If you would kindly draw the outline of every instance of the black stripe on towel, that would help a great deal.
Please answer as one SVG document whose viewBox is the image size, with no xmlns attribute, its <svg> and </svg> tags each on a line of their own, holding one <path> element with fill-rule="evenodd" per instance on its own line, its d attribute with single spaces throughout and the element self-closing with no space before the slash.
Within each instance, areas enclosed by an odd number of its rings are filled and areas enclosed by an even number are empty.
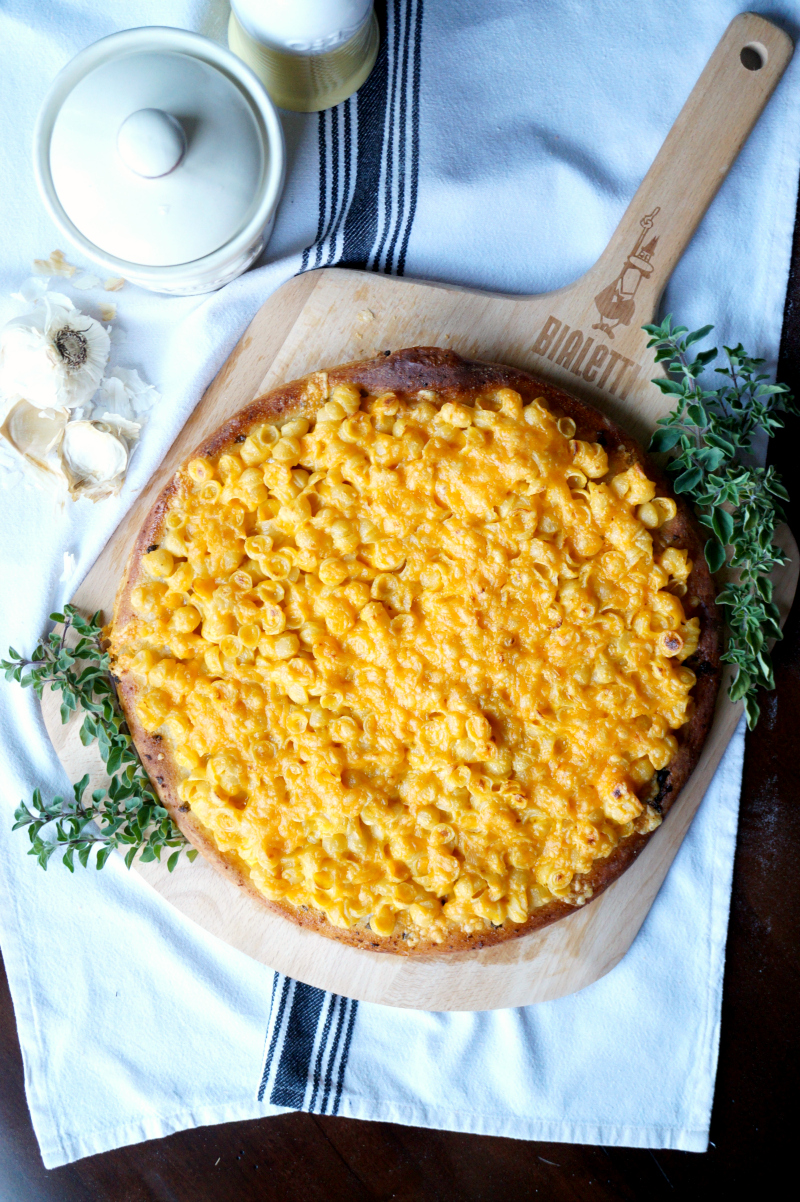
<svg viewBox="0 0 800 1202">
<path fill-rule="evenodd" d="M 327 151 L 326 128 L 324 120 L 319 120 L 318 126 L 319 194 L 317 231 L 315 241 L 304 250 L 302 259 L 301 272 L 307 271 L 309 264 L 309 258 L 312 251 L 320 244 L 325 221 L 327 198 L 326 173 L 326 159 Z"/>
<path fill-rule="evenodd" d="M 413 42 L 411 77 L 412 78 L 411 95 L 410 129 L 411 139 L 409 174 L 409 207 L 397 262 L 397 273 L 400 277 L 404 274 L 406 257 L 411 230 L 415 215 L 417 202 L 419 167 L 419 142 L 420 90 L 422 47 L 422 29 L 424 0 L 418 0 Z"/>
<path fill-rule="evenodd" d="M 386 131 L 382 153 L 383 197 L 383 219 L 380 235 L 368 265 L 375 270 L 379 270 L 390 225 L 393 202 L 394 163 L 396 152 L 397 98 L 398 84 L 398 67 L 402 54 L 401 21 L 403 0 L 391 0 L 390 21 L 387 25 L 387 40 L 389 44 L 389 68 L 387 72 L 387 116 Z M 376 204 L 380 206 L 380 188 L 376 196 Z"/>
<path fill-rule="evenodd" d="M 352 134 L 353 113 L 356 106 L 355 98 L 351 98 L 341 104 L 332 116 L 338 119 L 337 125 L 341 125 L 341 138 L 343 149 L 343 167 L 342 190 L 337 210 L 337 214 L 328 238 L 329 244 L 326 265 L 332 265 L 336 260 L 336 249 L 338 236 L 343 220 L 351 204 L 351 181 L 355 165 L 356 148 Z"/>
<path fill-rule="evenodd" d="M 378 226 L 378 192 L 380 184 L 382 162 L 385 154 L 384 133 L 386 119 L 389 65 L 386 4 L 378 3 L 376 8 L 381 34 L 381 43 L 373 72 L 356 95 L 357 131 L 356 150 L 356 176 L 353 197 L 345 223 L 342 265 L 362 269 L 366 268 L 377 240 Z"/>
<path fill-rule="evenodd" d="M 317 245 L 314 266 L 318 267 L 322 265 L 325 244 L 329 239 L 331 229 L 338 215 L 338 208 L 341 201 L 339 189 L 340 176 L 339 163 L 340 151 L 339 110 L 341 106 L 319 114 L 328 132 L 325 139 L 326 151 L 325 170 L 327 205 L 327 222 L 320 240 Z M 349 146 L 344 146 L 345 154 L 349 153 Z"/>
<path fill-rule="evenodd" d="M 316 1104 L 322 1077 L 323 1065 L 328 1044 L 336 1002 L 338 995 L 328 995 L 325 1019 L 314 1067 L 312 1082 L 312 1090 L 309 1102 L 309 1111 L 313 1113 L 317 1112 Z"/>
<path fill-rule="evenodd" d="M 348 999 L 349 1013 L 340 1062 L 335 1097 L 331 1111 L 334 1115 L 338 1113 L 343 1088 L 344 1074 L 347 1063 L 358 1004 L 355 1000 Z"/>
<path fill-rule="evenodd" d="M 324 991 L 296 981 L 280 1059 L 269 1100 L 275 1105 L 299 1109 L 303 1107 L 309 1076 L 309 1070 L 320 1016 L 325 998 Z"/>
<path fill-rule="evenodd" d="M 334 999 L 337 1013 L 336 1018 L 335 1033 L 333 1038 L 331 1052 L 327 1058 L 327 1068 L 325 1073 L 323 1095 L 317 1111 L 323 1114 L 328 1113 L 328 1103 L 333 1083 L 333 1074 L 336 1067 L 336 1055 L 342 1043 L 342 1036 L 344 1028 L 346 1009 L 349 1000 L 334 994 Z"/>
<path fill-rule="evenodd" d="M 276 989 L 279 979 L 281 980 L 281 995 L 279 1011 L 273 1030 L 272 1036 L 266 1058 L 258 1093 L 258 1100 L 262 1101 L 280 1030 L 287 999 L 291 984 L 291 980 L 276 973 L 274 978 L 270 1011 L 270 1020 L 268 1020 L 268 1029 L 274 1007 Z"/>
<path fill-rule="evenodd" d="M 415 0 L 407 0 L 404 6 L 403 21 L 402 52 L 398 54 L 398 63 L 400 86 L 397 107 L 397 130 L 396 141 L 397 175 L 394 219 L 392 223 L 392 230 L 387 249 L 384 271 L 390 274 L 395 266 L 394 258 L 398 238 L 405 223 L 406 211 L 406 194 L 407 170 L 411 165 L 406 162 L 408 150 L 407 146 L 409 109 L 409 62 L 411 50 L 412 12 Z"/>
</svg>

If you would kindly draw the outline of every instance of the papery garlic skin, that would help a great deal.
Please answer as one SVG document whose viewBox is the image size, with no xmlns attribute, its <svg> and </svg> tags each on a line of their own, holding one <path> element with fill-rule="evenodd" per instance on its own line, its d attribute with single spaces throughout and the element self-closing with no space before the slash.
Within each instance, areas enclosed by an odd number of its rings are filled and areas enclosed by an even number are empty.
<svg viewBox="0 0 800 1202">
<path fill-rule="evenodd" d="M 0 391 L 8 396 L 17 394 L 36 406 L 71 409 L 89 401 L 99 386 L 108 360 L 110 345 L 109 335 L 101 324 L 78 310 L 67 297 L 60 294 L 45 293 L 34 309 L 10 320 L 0 333 Z"/>
<path fill-rule="evenodd" d="M 143 424 L 149 411 L 160 401 L 161 395 L 153 386 L 145 383 L 136 370 L 116 366 L 102 382 L 94 402 L 94 417 L 102 410 L 133 420 L 138 420 Z"/>
<path fill-rule="evenodd" d="M 59 583 L 66 583 L 70 581 L 75 571 L 76 563 L 75 555 L 71 552 L 65 551 L 63 557 L 63 568 L 61 576 L 59 578 Z"/>
<path fill-rule="evenodd" d="M 95 419 L 94 423 L 102 429 L 106 429 L 125 441 L 129 447 L 138 440 L 142 427 L 141 423 L 130 420 L 117 414 L 106 412 L 101 415 L 99 419 Z"/>
</svg>

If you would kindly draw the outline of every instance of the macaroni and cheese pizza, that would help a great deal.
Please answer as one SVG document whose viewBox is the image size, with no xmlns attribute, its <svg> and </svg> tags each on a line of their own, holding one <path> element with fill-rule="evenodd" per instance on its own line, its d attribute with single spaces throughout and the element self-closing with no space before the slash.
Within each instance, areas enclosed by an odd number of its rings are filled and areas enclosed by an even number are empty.
<svg viewBox="0 0 800 1202">
<path fill-rule="evenodd" d="M 193 844 L 266 904 L 299 923 L 354 944 L 403 954 L 470 949 L 525 934 L 588 903 L 630 864 L 660 823 L 695 765 L 709 728 L 719 682 L 719 627 L 712 584 L 694 521 L 632 439 L 591 407 L 519 370 L 463 360 L 448 350 L 417 348 L 313 374 L 259 398 L 219 430 L 178 470 L 143 525 L 119 591 L 109 638 L 121 701 L 140 753 L 167 808 Z"/>
</svg>

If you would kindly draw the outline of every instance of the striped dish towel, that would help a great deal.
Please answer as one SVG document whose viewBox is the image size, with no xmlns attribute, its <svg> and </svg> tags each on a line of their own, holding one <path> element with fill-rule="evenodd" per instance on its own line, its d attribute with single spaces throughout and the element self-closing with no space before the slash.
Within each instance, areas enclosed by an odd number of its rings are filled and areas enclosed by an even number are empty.
<svg viewBox="0 0 800 1202">
<path fill-rule="evenodd" d="M 45 738 L 35 698 L 6 685 L 0 688 L 0 810 L 0 934 L 25 1064 L 27 1098 L 46 1167 L 186 1128 L 274 1114 L 290 1109 L 532 1139 L 704 1150 L 713 1095 L 744 732 L 735 737 L 638 939 L 615 971 L 577 995 L 537 1006 L 486 1013 L 428 1013 L 355 1002 L 277 975 L 194 925 L 112 857 L 102 872 L 67 873 L 56 862 L 43 874 L 12 827 L 12 808 L 37 785 L 50 796 L 65 790 L 64 774 Z M 218 293 L 204 297 L 160 297 L 129 286 L 120 295 L 118 324 L 128 336 L 122 365 L 138 365 L 164 396 L 158 419 L 145 429 L 122 494 L 90 509 L 73 505 L 55 522 L 43 494 L 16 488 L 3 493 L 0 600 L 8 644 L 31 650 L 52 611 L 68 600 L 265 299 L 298 271 L 339 264 L 509 293 L 549 292 L 582 274 L 600 253 L 741 0 L 596 0 L 592 5 L 553 0 L 378 0 L 383 43 L 374 73 L 356 96 L 324 115 L 282 114 L 291 168 L 265 262 Z M 718 344 L 741 342 L 774 364 L 779 344 L 800 164 L 800 60 L 797 55 L 672 277 L 664 306 L 692 329 L 713 321 Z M 2 0 L 0 40 L 6 50 L 0 82 L 15 103 L 0 109 L 0 136 L 15 189 L 0 189 L 0 224 L 15 231 L 0 247 L 0 296 L 18 290 L 33 261 L 61 243 L 36 197 L 27 139 L 48 82 L 78 50 L 119 27 L 163 22 L 162 0 L 130 0 L 124 7 L 79 0 L 61 6 L 57 39 L 46 7 L 33 0 Z M 226 0 L 172 0 L 170 20 L 224 38 Z M 770 0 L 768 11 L 794 29 L 800 21 L 800 0 Z M 75 573 L 61 574 L 66 551 L 75 555 Z"/>
</svg>

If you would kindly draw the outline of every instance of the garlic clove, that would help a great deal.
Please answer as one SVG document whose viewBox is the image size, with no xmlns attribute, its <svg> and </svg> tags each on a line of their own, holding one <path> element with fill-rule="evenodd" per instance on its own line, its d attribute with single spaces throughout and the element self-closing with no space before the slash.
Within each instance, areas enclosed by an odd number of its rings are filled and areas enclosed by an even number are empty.
<svg viewBox="0 0 800 1202">
<path fill-rule="evenodd" d="M 86 421 L 72 421 L 67 424 L 60 448 L 62 465 L 68 482 L 70 495 L 75 499 L 81 496 L 96 501 L 119 492 L 123 481 L 128 461 L 128 449 L 124 441 L 102 423 Z"/>
<path fill-rule="evenodd" d="M 38 406 L 32 405 L 26 400 L 20 398 L 10 409 L 0 430 L 0 434 L 26 462 L 36 475 L 44 478 L 39 481 L 63 486 L 66 482 L 61 465 L 59 446 L 67 423 L 68 413 L 67 409 L 43 410 Z"/>
<path fill-rule="evenodd" d="M 27 400 L 21 399 L 10 410 L 0 432 L 21 455 L 28 455 L 37 460 L 44 460 L 63 434 L 68 415 L 66 410 L 42 409 L 38 406 L 31 405 Z"/>
</svg>

